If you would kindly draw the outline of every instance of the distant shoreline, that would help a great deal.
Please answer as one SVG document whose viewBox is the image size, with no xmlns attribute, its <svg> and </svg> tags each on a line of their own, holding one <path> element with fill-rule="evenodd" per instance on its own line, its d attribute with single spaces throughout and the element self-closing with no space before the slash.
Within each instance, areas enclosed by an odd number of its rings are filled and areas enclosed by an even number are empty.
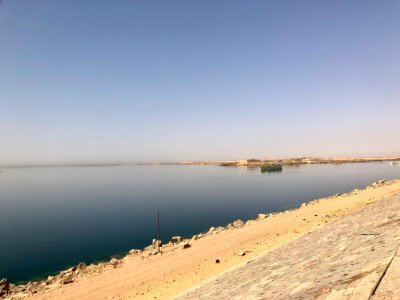
<svg viewBox="0 0 400 300">
<path fill-rule="evenodd" d="M 0 165 L 0 169 L 17 168 L 34 168 L 57 167 L 108 167 L 117 166 L 140 165 L 203 165 L 226 166 L 238 166 L 257 167 L 266 164 L 298 165 L 307 164 L 334 164 L 357 163 L 385 162 L 396 161 L 400 161 L 400 156 L 396 156 L 392 157 L 360 157 L 338 158 L 303 157 L 297 158 L 280 158 L 258 159 L 229 160 L 207 161 L 192 161 L 170 162 L 128 162 L 92 163 L 78 163 L 42 164 Z"/>
<path fill-rule="evenodd" d="M 308 157 L 302 157 L 300 158 L 272 159 L 256 159 L 236 160 L 218 161 L 210 162 L 212 161 L 186 162 L 182 162 L 176 163 L 182 165 L 208 165 L 231 166 L 248 166 L 253 167 L 260 166 L 266 164 L 296 165 L 309 164 L 334 164 L 357 163 L 384 162 L 396 161 L 400 161 L 400 157 L 371 157 L 349 158 L 330 158 Z"/>
</svg>

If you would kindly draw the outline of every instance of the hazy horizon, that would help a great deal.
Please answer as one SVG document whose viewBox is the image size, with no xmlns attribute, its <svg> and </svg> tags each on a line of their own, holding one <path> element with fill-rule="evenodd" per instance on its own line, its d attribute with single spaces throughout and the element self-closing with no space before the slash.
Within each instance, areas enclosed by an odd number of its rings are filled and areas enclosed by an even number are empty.
<svg viewBox="0 0 400 300">
<path fill-rule="evenodd" d="M 400 142 L 398 138 L 400 102 L 400 1 L 327 2 L 315 1 L 299 2 L 279 1 L 257 2 L 233 1 L 170 2 L 80 1 L 5 1 L 0 3 L 0 165 L 63 164 L 139 162 L 163 161 L 161 162 L 301 157 L 371 157 L 400 155 Z"/>
<path fill-rule="evenodd" d="M 67 161 L 59 162 L 55 161 L 51 162 L 47 161 L 43 161 L 16 163 L 0 164 L 0 168 L 39 167 L 51 167 L 74 166 L 90 167 L 91 166 L 110 166 L 117 165 L 115 166 L 134 165 L 155 165 L 189 163 L 208 162 L 235 161 L 253 159 L 265 160 L 282 159 L 297 159 L 302 158 L 325 159 L 362 159 L 366 158 L 385 159 L 399 159 L 400 155 L 389 155 L 385 156 L 312 156 L 295 156 L 285 157 L 281 156 L 267 157 L 245 157 L 228 159 L 210 160 L 157 160 L 133 161 L 112 160 L 114 161 L 100 160 L 96 161 L 92 160 L 82 161 Z"/>
</svg>

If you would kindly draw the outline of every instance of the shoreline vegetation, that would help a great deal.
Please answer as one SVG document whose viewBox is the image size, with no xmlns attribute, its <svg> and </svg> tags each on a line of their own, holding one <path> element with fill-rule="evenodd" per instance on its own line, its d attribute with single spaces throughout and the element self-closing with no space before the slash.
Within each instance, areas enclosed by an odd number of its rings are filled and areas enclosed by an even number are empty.
<svg viewBox="0 0 400 300">
<path fill-rule="evenodd" d="M 388 162 L 400 162 L 400 156 L 394 156 L 392 157 L 359 157 L 337 158 L 304 157 L 296 158 L 286 158 L 254 159 L 232 160 L 210 161 L 192 161 L 170 162 L 120 162 L 98 163 L 72 163 L 60 164 L 56 163 L 50 164 L 27 164 L 5 165 L 0 165 L 0 168 L 25 168 L 48 167 L 106 167 L 130 165 L 203 165 L 226 166 L 251 167 L 259 167 L 266 164 L 277 164 L 289 166 L 292 165 L 315 164 L 334 164 L 357 163 Z"/>
<path fill-rule="evenodd" d="M 244 221 L 237 220 L 225 226 L 212 227 L 206 232 L 189 237 L 175 237 L 162 247 L 161 254 L 156 248 L 154 243 L 143 249 L 132 249 L 124 258 L 88 265 L 82 263 L 41 281 L 15 286 L 11 284 L 11 294 L 2 296 L 6 299 L 122 299 L 130 298 L 141 299 L 170 299 L 195 286 L 228 270 L 246 263 L 253 258 L 263 254 L 318 227 L 358 210 L 372 203 L 400 193 L 400 179 L 390 181 L 380 180 L 365 188 L 304 203 L 297 209 L 268 214 L 260 212 L 256 219 Z"/>
</svg>

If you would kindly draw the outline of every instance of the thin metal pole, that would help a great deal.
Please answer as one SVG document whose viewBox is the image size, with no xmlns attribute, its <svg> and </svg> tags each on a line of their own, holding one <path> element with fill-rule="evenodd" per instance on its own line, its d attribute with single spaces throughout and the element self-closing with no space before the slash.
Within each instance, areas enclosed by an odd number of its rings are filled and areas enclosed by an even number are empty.
<svg viewBox="0 0 400 300">
<path fill-rule="evenodd" d="M 159 242 L 157 243 L 160 243 L 161 239 L 160 232 L 160 213 L 158 210 L 157 222 L 158 220 L 158 240 Z"/>
</svg>

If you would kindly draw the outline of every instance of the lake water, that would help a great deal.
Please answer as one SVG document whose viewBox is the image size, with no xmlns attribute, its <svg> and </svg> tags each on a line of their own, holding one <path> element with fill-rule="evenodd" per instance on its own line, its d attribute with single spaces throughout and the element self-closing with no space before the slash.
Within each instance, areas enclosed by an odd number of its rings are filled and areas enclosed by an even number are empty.
<svg viewBox="0 0 400 300">
<path fill-rule="evenodd" d="M 16 168 L 3 168 L 0 174 L 0 278 L 6 277 L 15 282 L 38 279 L 84 261 L 90 263 L 109 259 L 113 256 L 123 255 L 132 248 L 142 248 L 150 244 L 157 234 L 156 217 L 159 209 L 161 217 L 161 236 L 165 243 L 174 235 L 190 237 L 194 234 L 206 231 L 212 226 L 224 225 L 236 219 L 246 220 L 256 218 L 258 213 L 275 212 L 297 207 L 303 202 L 363 187 L 379 179 L 400 179 L 400 167 L 382 163 L 361 164 L 327 165 L 305 165 L 294 167 L 285 167 L 281 173 L 261 174 L 259 169 L 211 166 L 136 166 L 80 167 Z"/>
</svg>

